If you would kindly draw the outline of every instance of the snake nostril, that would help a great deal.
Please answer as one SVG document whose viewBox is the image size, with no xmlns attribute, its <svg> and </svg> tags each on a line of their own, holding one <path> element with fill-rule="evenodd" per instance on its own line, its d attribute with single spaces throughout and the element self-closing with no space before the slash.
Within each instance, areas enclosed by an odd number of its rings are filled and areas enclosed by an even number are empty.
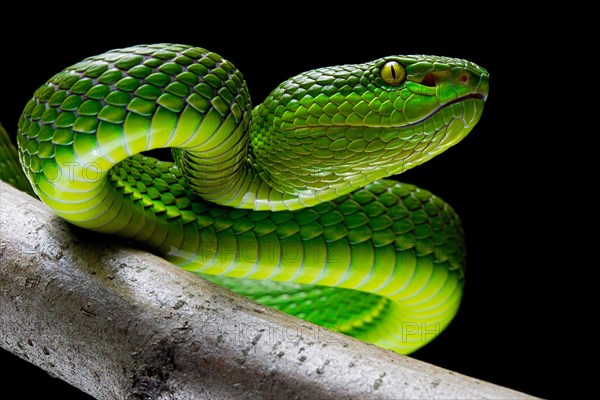
<svg viewBox="0 0 600 400">
<path fill-rule="evenodd" d="M 468 75 L 467 73 L 463 73 L 461 74 L 459 79 L 461 83 L 467 83 L 468 81 Z"/>
<path fill-rule="evenodd" d="M 431 87 L 435 87 L 436 85 L 436 76 L 431 72 L 430 72 L 422 79 L 421 84 L 425 86 Z"/>
</svg>

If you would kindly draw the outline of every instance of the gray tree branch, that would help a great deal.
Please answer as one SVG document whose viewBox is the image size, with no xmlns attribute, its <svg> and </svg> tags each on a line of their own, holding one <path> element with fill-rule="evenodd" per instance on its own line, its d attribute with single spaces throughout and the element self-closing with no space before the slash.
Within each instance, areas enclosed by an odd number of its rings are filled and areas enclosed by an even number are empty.
<svg viewBox="0 0 600 400">
<path fill-rule="evenodd" d="M 186 272 L 149 253 L 120 246 L 113 241 L 72 227 L 58 218 L 41 203 L 5 184 L 0 182 L 0 346 L 99 399 L 184 399 L 343 398 L 347 399 L 452 398 L 527 398 L 527 395 L 455 373 L 354 340 L 257 304 Z"/>
</svg>

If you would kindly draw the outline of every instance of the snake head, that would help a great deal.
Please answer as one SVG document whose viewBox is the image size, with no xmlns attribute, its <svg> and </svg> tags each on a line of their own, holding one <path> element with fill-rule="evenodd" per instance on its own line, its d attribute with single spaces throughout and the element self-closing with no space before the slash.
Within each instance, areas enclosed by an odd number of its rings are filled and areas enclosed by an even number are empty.
<svg viewBox="0 0 600 400">
<path fill-rule="evenodd" d="M 488 94 L 488 71 L 471 62 L 453 58 L 417 55 L 413 56 L 390 56 L 363 64 L 345 65 L 317 69 L 300 74 L 284 82 L 271 93 L 267 100 L 253 111 L 254 124 L 251 136 L 251 157 L 266 180 L 287 193 L 303 193 L 306 197 L 315 196 L 322 200 L 334 198 L 382 178 L 400 173 L 426 161 L 458 142 L 467 135 L 479 120 Z"/>
</svg>

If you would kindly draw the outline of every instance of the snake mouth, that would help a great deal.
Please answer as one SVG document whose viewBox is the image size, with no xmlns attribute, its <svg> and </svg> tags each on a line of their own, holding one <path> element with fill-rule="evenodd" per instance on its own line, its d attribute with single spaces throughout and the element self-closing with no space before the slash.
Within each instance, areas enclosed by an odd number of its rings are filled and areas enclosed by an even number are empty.
<svg viewBox="0 0 600 400">
<path fill-rule="evenodd" d="M 459 97 L 446 103 L 439 108 L 443 108 L 462 101 L 470 99 L 477 99 L 481 100 L 485 102 L 488 96 L 483 93 L 472 93 L 467 95 Z"/>
<path fill-rule="evenodd" d="M 425 121 L 442 110 L 455 104 L 472 99 L 481 101 L 485 102 L 487 98 L 486 94 L 477 92 L 479 93 L 473 93 L 463 96 L 457 98 L 450 101 L 439 106 L 423 117 L 404 125 L 399 125 L 397 126 L 391 125 L 387 127 L 391 128 L 409 128 L 413 126 L 417 125 Z"/>
<path fill-rule="evenodd" d="M 478 92 L 476 93 L 471 93 L 457 98 L 440 105 L 421 118 L 402 125 L 382 125 L 360 124 L 309 124 L 298 126 L 286 126 L 282 127 L 282 131 L 296 131 L 300 129 L 324 128 L 325 127 L 329 128 L 333 127 L 346 128 L 350 127 L 369 128 L 386 128 L 399 129 L 410 128 L 420 124 L 427 120 L 442 110 L 453 105 L 454 104 L 469 100 L 478 100 L 485 102 L 488 96 L 484 93 Z"/>
</svg>

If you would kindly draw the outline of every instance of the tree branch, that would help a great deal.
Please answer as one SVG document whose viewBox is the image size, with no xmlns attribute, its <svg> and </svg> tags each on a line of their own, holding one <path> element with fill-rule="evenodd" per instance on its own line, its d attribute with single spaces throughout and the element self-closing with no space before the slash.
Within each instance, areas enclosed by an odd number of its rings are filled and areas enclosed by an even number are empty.
<svg viewBox="0 0 600 400">
<path fill-rule="evenodd" d="M 262 306 L 203 280 L 143 251 L 119 246 L 106 238 L 74 228 L 51 213 L 44 204 L 0 182 L 0 345 L 10 351 L 99 399 L 130 399 L 337 398 L 523 398 L 527 395 L 464 376 L 372 346 Z"/>
</svg>

